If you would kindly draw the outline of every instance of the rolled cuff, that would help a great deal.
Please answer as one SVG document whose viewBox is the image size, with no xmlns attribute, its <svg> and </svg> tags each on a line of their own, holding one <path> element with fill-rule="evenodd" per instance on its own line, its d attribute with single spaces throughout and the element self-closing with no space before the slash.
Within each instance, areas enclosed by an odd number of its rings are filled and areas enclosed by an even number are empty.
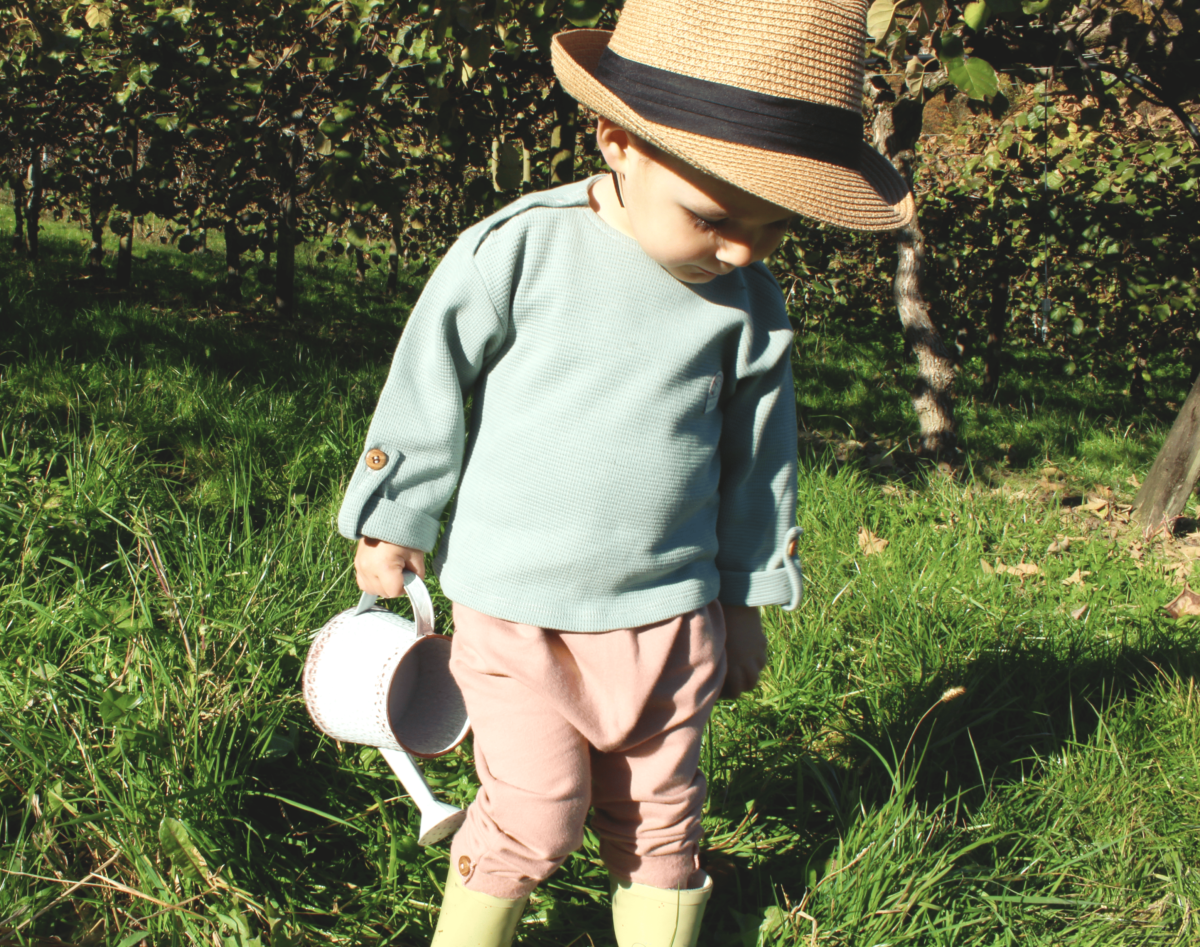
<svg viewBox="0 0 1200 947">
<path fill-rule="evenodd" d="M 403 506 L 397 502 L 385 500 L 377 495 L 371 495 L 363 506 L 360 514 L 352 519 L 347 516 L 344 508 L 339 523 L 339 530 L 345 537 L 355 539 L 365 536 L 391 543 L 430 552 L 436 543 L 439 530 L 439 520 L 420 510 Z"/>
<path fill-rule="evenodd" d="M 803 531 L 798 527 L 792 527 L 785 536 L 783 547 L 771 560 L 766 569 L 752 572 L 720 571 L 720 590 L 718 598 L 723 604 L 752 606 L 771 605 L 781 605 L 784 610 L 791 611 L 798 607 L 803 595 L 803 577 L 796 551 L 796 544 Z"/>
</svg>

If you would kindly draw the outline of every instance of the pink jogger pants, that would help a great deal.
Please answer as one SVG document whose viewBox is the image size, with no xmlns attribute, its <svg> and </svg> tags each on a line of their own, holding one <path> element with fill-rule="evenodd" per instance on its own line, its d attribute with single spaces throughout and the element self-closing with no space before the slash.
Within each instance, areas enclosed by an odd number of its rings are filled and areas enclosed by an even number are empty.
<svg viewBox="0 0 1200 947">
<path fill-rule="evenodd" d="M 474 734 L 474 758 L 481 786 L 451 847 L 451 863 L 468 888 L 501 898 L 521 898 L 556 870 L 582 842 L 584 822 L 590 806 L 595 809 L 591 826 L 601 841 L 601 855 L 613 876 L 660 888 L 687 887 L 698 865 L 698 847 L 705 782 L 698 769 L 702 733 L 725 677 L 724 617 L 716 601 L 703 608 L 655 624 L 600 633 L 568 633 L 500 620 L 455 603 L 451 671 L 463 691 Z"/>
</svg>

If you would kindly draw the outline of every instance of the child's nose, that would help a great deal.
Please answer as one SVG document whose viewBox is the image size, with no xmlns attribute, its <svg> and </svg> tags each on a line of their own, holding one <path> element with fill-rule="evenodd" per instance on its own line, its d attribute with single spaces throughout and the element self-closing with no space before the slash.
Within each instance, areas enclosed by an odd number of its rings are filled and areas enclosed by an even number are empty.
<svg viewBox="0 0 1200 947">
<path fill-rule="evenodd" d="M 744 267 L 755 261 L 755 242 L 746 234 L 726 234 L 720 249 L 716 253 L 717 259 L 722 262 L 735 267 Z"/>
</svg>

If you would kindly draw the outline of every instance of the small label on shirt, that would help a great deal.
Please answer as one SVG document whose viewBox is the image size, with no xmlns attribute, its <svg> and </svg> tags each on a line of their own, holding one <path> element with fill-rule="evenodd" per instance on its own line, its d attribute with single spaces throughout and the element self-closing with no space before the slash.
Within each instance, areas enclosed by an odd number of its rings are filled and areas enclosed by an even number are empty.
<svg viewBox="0 0 1200 947">
<path fill-rule="evenodd" d="M 712 379 L 709 389 L 705 405 L 705 413 L 709 413 L 716 408 L 723 385 L 723 372 L 718 372 Z"/>
</svg>

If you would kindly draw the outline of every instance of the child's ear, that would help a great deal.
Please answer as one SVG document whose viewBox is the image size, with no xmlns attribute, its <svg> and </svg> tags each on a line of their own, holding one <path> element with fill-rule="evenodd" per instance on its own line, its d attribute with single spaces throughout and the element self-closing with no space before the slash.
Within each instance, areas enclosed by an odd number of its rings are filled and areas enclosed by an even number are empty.
<svg viewBox="0 0 1200 947">
<path fill-rule="evenodd" d="M 620 173 L 625 173 L 627 164 L 633 157 L 631 136 L 625 129 L 603 116 L 597 118 L 596 136 L 598 149 L 610 168 Z"/>
</svg>

